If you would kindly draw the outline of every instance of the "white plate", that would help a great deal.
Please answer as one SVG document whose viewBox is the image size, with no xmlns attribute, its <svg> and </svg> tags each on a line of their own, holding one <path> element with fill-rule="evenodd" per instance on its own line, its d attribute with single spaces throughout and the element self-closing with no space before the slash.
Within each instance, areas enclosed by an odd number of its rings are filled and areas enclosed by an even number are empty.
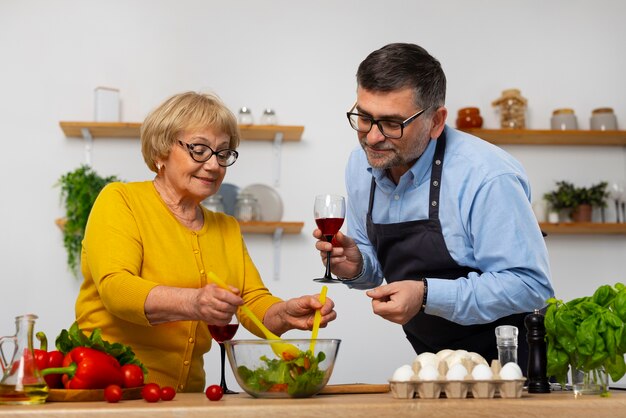
<svg viewBox="0 0 626 418">
<path fill-rule="evenodd" d="M 261 209 L 261 221 L 276 222 L 281 221 L 283 214 L 283 205 L 281 197 L 275 189 L 267 185 L 261 184 L 254 184 L 248 186 L 241 190 L 241 193 L 246 193 L 250 194 L 256 198 Z"/>
<path fill-rule="evenodd" d="M 234 216 L 234 211 L 237 197 L 240 191 L 239 187 L 233 184 L 227 183 L 222 183 L 219 190 L 217 194 L 221 195 L 223 200 L 224 208 L 225 213 L 229 215 Z"/>
</svg>

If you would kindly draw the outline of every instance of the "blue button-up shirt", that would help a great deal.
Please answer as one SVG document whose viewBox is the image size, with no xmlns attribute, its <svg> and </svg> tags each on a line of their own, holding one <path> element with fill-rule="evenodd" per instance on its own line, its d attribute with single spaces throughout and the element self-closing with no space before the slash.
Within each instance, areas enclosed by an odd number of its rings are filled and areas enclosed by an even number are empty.
<svg viewBox="0 0 626 418">
<path fill-rule="evenodd" d="M 490 322 L 513 313 L 528 312 L 544 307 L 546 299 L 554 295 L 551 284 L 547 249 L 530 203 L 530 187 L 524 170 L 520 163 L 502 149 L 471 135 L 446 127 L 447 138 L 439 205 L 439 216 L 446 245 L 451 256 L 458 264 L 481 271 L 456 280 L 450 280 L 428 277 L 428 298 L 425 312 L 465 325 Z M 385 171 L 370 167 L 364 152 L 360 147 L 352 152 L 346 170 L 346 186 L 348 195 L 347 232 L 357 243 L 364 257 L 364 269 L 358 278 L 344 282 L 350 287 L 360 289 L 376 287 L 383 282 L 383 273 L 365 229 L 372 175 L 377 183 L 372 216 L 374 223 L 396 223 L 428 218 L 429 204 L 429 182 L 436 141 L 432 139 L 427 148 L 415 164 L 401 178 L 397 185 L 387 177 Z"/>
</svg>

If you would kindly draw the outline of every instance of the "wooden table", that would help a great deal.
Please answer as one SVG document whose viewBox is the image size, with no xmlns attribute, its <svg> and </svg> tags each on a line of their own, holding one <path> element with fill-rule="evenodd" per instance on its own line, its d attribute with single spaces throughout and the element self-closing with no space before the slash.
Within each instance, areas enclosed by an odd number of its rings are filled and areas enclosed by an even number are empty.
<svg viewBox="0 0 626 418">
<path fill-rule="evenodd" d="M 103 402 L 50 402 L 43 405 L 25 406 L 0 405 L 0 417 L 24 418 L 29 417 L 89 417 L 161 418 L 254 417 L 288 418 L 295 417 L 385 417 L 400 418 L 409 416 L 429 418 L 448 417 L 460 418 L 485 417 L 527 417 L 548 418 L 571 417 L 626 417 L 626 392 L 612 391 L 608 399 L 593 394 L 576 399 L 572 392 L 556 392 L 549 394 L 524 394 L 520 399 L 471 399 L 394 399 L 390 393 L 321 395 L 306 399 L 255 399 L 246 394 L 226 395 L 221 401 L 211 402 L 201 393 L 191 394 L 185 393 L 177 394 L 175 400 L 167 402 L 149 403 L 142 400 L 123 401 L 114 405 Z"/>
</svg>

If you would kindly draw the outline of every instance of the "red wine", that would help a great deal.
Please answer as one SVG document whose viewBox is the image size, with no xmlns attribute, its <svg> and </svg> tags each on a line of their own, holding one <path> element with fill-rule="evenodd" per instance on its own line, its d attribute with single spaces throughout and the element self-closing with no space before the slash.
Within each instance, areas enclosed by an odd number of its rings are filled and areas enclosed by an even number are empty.
<svg viewBox="0 0 626 418">
<path fill-rule="evenodd" d="M 235 323 L 236 324 L 230 324 L 223 326 L 212 325 L 208 324 L 208 328 L 214 340 L 220 343 L 232 339 L 236 332 L 238 328 L 239 324 Z"/>
<path fill-rule="evenodd" d="M 318 227 L 326 237 L 330 236 L 332 238 L 339 230 L 344 222 L 344 218 L 318 218 L 315 220 Z"/>
</svg>

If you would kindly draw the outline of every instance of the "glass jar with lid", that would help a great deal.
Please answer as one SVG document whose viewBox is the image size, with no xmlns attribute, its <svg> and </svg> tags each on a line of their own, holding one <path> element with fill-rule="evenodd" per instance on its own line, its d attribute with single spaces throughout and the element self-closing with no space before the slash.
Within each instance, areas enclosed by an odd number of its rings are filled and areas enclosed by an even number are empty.
<svg viewBox="0 0 626 418">
<path fill-rule="evenodd" d="M 208 209 L 214 212 L 220 212 L 224 214 L 225 210 L 223 202 L 223 198 L 220 194 L 215 194 L 210 196 L 203 200 L 202 205 Z"/>
<path fill-rule="evenodd" d="M 249 221 L 257 221 L 261 220 L 261 213 L 260 206 L 257 200 L 253 195 L 246 193 L 240 193 L 237 198 L 235 206 L 235 216 L 238 220 L 246 222 Z"/>
<path fill-rule="evenodd" d="M 525 115 L 527 104 L 527 100 L 521 96 L 521 93 L 519 89 L 509 89 L 503 91 L 501 97 L 492 102 L 493 106 L 498 108 L 500 112 L 500 116 L 501 128 L 506 129 L 525 129 Z"/>
</svg>

